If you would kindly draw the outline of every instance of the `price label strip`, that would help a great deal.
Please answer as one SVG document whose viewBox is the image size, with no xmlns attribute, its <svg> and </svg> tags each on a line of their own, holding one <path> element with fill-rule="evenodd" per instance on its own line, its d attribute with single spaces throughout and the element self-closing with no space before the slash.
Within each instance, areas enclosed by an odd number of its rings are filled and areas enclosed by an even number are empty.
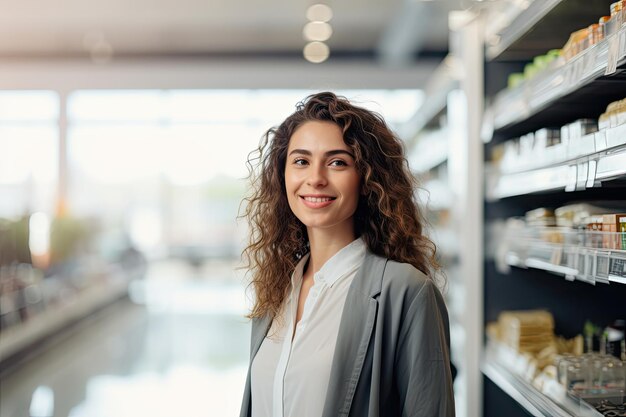
<svg viewBox="0 0 626 417">
<path fill-rule="evenodd" d="M 577 174 L 577 178 L 575 188 L 575 190 L 584 190 L 588 179 L 588 164 L 589 163 L 586 162 L 578 164 Z"/>
<path fill-rule="evenodd" d="M 569 177 L 568 178 L 565 189 L 566 192 L 572 192 L 576 190 L 577 174 L 577 165 L 570 165 L 568 170 L 569 170 L 567 177 Z"/>
<path fill-rule="evenodd" d="M 586 188 L 590 188 L 594 187 L 596 174 L 597 162 L 596 160 L 590 160 L 588 164 L 588 173 L 586 185 Z"/>
<path fill-rule="evenodd" d="M 605 75 L 610 75 L 616 72 L 617 68 L 617 64 L 620 56 L 620 46 L 621 34 L 619 35 L 610 37 L 608 40 L 608 47 L 607 66 L 605 71 Z"/>
</svg>

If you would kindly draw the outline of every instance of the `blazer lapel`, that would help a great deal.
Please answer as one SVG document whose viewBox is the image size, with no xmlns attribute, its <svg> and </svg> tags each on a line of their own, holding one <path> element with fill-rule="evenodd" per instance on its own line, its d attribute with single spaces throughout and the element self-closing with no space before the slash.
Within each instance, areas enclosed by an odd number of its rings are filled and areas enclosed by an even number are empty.
<svg viewBox="0 0 626 417">
<path fill-rule="evenodd" d="M 269 330 L 270 326 L 272 322 L 272 318 L 268 315 L 259 318 L 257 323 L 253 322 L 253 326 L 251 338 L 251 360 L 255 357 L 261 345 Z"/>
<path fill-rule="evenodd" d="M 252 362 L 269 330 L 272 321 L 271 316 L 267 315 L 257 319 L 253 319 L 252 323 L 251 342 L 250 360 L 248 370 L 242 403 L 240 417 L 249 417 L 251 414 L 250 399 L 251 401 L 251 368 Z"/>
<path fill-rule="evenodd" d="M 340 326 L 332 364 L 323 415 L 325 417 L 347 416 L 351 406 L 364 363 L 373 329 L 376 322 L 378 303 L 376 298 L 381 290 L 383 273 L 387 260 L 367 251 L 363 262 L 349 289 L 342 314 Z"/>
</svg>

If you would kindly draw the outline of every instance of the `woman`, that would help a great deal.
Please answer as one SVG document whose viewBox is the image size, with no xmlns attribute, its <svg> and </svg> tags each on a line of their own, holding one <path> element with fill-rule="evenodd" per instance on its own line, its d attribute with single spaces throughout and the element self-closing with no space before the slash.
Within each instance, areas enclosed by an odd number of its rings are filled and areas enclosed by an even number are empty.
<svg viewBox="0 0 626 417">
<path fill-rule="evenodd" d="M 257 171 L 250 169 L 254 187 L 245 211 L 252 227 L 250 243 L 245 252 L 256 298 L 251 314 L 252 322 L 251 360 L 241 411 L 241 417 L 431 416 L 454 416 L 454 404 L 449 356 L 449 325 L 444 301 L 432 278 L 438 270 L 433 243 L 423 235 L 421 214 L 413 199 L 414 181 L 403 154 L 403 147 L 380 116 L 331 93 L 325 92 L 310 96 L 277 128 L 268 131 L 259 149 Z"/>
</svg>

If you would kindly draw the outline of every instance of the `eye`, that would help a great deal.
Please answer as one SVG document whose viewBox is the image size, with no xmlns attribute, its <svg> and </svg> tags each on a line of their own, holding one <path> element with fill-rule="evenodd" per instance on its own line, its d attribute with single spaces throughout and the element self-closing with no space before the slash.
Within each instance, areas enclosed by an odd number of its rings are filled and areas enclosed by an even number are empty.
<svg viewBox="0 0 626 417">
<path fill-rule="evenodd" d="M 336 160 L 331 161 L 330 165 L 333 166 L 348 166 L 348 165 L 345 161 L 338 159 Z"/>
<path fill-rule="evenodd" d="M 305 159 L 302 158 L 298 158 L 293 161 L 294 166 L 295 165 L 297 165 L 302 166 L 307 164 L 309 162 Z"/>
</svg>

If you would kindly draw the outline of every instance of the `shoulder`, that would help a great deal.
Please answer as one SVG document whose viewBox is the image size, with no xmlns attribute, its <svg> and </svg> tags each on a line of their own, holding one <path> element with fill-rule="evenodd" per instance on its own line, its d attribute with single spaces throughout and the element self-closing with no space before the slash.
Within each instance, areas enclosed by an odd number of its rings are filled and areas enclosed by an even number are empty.
<svg viewBox="0 0 626 417">
<path fill-rule="evenodd" d="M 396 312 L 398 304 L 409 304 L 421 295 L 438 293 L 438 289 L 430 277 L 410 264 L 396 261 L 374 253 L 368 252 L 362 266 L 361 279 L 355 281 L 350 290 L 354 293 L 365 294 L 372 297 L 376 297 L 378 301 L 386 306 L 391 306 Z"/>
<path fill-rule="evenodd" d="M 382 292 L 394 296 L 399 296 L 406 297 L 413 299 L 425 290 L 429 290 L 432 288 L 436 288 L 431 278 L 421 271 L 416 268 L 411 264 L 399 262 L 392 260 L 387 260 L 383 277 Z"/>
<path fill-rule="evenodd" d="M 427 275 L 410 264 L 387 260 L 382 279 L 381 291 L 378 299 L 380 310 L 380 314 L 391 320 L 405 321 L 407 317 L 412 317 L 413 322 L 417 317 L 429 317 L 434 314 L 439 315 L 445 314 L 445 302 L 441 293 L 434 281 Z"/>
</svg>

